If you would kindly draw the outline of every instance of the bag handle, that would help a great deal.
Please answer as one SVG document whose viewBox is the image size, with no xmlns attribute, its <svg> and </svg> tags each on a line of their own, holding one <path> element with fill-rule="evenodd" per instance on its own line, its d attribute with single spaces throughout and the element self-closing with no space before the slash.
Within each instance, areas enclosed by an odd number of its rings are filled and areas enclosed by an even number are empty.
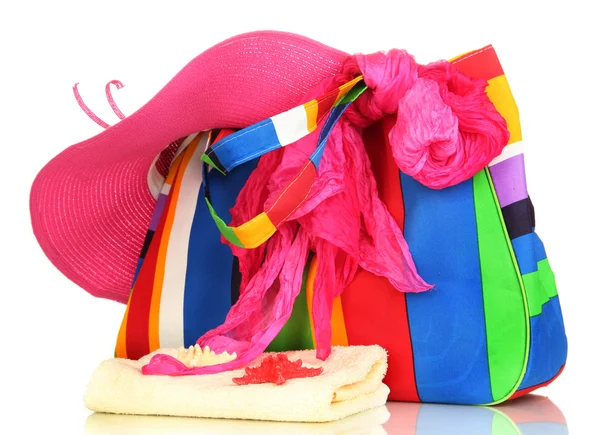
<svg viewBox="0 0 600 435">
<path fill-rule="evenodd" d="M 276 231 L 278 226 L 285 222 L 294 211 L 304 203 L 315 181 L 318 168 L 329 134 L 347 107 L 367 89 L 361 75 L 333 90 L 304 104 L 236 132 L 215 143 L 202 155 L 203 165 L 203 180 L 205 199 L 212 217 L 223 236 L 233 245 L 243 248 L 255 248 L 267 241 Z M 233 168 L 276 149 L 293 143 L 314 131 L 321 120 L 329 115 L 319 135 L 316 148 L 296 176 L 281 192 L 269 209 L 237 227 L 228 226 L 217 214 L 212 205 L 210 197 L 208 169 L 210 165 L 225 175 Z"/>
</svg>

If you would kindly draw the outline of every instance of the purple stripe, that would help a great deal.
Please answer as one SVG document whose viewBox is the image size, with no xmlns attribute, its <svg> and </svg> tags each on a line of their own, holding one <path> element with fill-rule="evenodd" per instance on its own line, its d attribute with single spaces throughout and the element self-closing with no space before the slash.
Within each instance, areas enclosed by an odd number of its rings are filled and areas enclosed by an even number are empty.
<svg viewBox="0 0 600 435">
<path fill-rule="evenodd" d="M 166 203 L 168 195 L 160 194 L 157 201 L 149 226 L 149 230 L 155 231 L 156 229 Z"/>
<path fill-rule="evenodd" d="M 524 155 L 520 154 L 490 167 L 491 174 L 501 208 L 528 197 L 525 174 L 524 161 Z"/>
</svg>

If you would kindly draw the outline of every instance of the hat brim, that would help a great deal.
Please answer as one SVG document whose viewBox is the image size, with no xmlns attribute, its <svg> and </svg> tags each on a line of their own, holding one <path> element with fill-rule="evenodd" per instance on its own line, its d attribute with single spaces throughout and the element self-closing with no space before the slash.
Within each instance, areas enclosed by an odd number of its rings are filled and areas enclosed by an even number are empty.
<svg viewBox="0 0 600 435">
<path fill-rule="evenodd" d="M 138 111 L 94 137 L 69 147 L 53 159 L 39 172 L 32 185 L 30 199 L 30 208 L 33 231 L 43 251 L 54 265 L 69 279 L 93 295 L 122 302 L 127 302 L 138 258 L 156 201 L 148 185 L 148 173 L 154 159 L 170 143 L 189 134 L 214 128 L 241 128 L 294 107 L 306 92 L 324 79 L 338 73 L 348 54 L 299 35 L 272 31 L 263 31 L 239 35 L 222 42 L 202 53 L 185 66 L 164 88 Z"/>
</svg>

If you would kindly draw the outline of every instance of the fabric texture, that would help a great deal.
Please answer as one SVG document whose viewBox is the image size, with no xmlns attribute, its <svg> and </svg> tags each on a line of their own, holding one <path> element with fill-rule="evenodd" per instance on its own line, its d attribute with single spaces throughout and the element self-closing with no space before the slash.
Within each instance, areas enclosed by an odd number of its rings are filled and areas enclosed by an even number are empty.
<svg viewBox="0 0 600 435">
<path fill-rule="evenodd" d="M 387 358 L 385 350 L 378 346 L 362 347 L 336 347 L 326 363 L 316 359 L 314 351 L 289 352 L 288 356 L 291 361 L 301 358 L 304 364 L 314 367 L 323 367 L 323 373 L 317 377 L 289 380 L 284 385 L 264 384 L 238 386 L 233 383 L 232 378 L 242 376 L 243 370 L 228 371 L 213 375 L 186 377 L 146 376 L 141 373 L 142 366 L 147 363 L 151 355 L 136 361 L 124 359 L 113 359 L 103 362 L 93 375 L 85 394 L 85 404 L 92 411 L 122 414 L 162 415 L 281 421 L 316 422 L 334 421 L 385 404 L 390 390 L 382 383 L 387 367 Z M 159 349 L 161 354 L 176 355 L 177 349 Z"/>
</svg>

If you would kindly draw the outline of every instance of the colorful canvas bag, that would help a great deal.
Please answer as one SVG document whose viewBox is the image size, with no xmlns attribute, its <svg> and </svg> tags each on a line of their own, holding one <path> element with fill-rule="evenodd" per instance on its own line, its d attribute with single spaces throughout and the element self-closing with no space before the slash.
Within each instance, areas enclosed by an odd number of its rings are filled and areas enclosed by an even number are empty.
<svg viewBox="0 0 600 435">
<path fill-rule="evenodd" d="M 387 280 L 363 270 L 333 303 L 332 317 L 332 345 L 377 343 L 388 349 L 390 368 L 386 379 L 393 400 L 474 404 L 493 404 L 519 396 L 552 381 L 563 368 L 566 358 L 566 338 L 554 279 L 542 243 L 535 232 L 534 210 L 526 188 L 519 118 L 514 99 L 492 46 L 453 59 L 454 64 L 465 74 L 488 80 L 487 94 L 506 121 L 512 138 L 499 157 L 469 180 L 441 190 L 429 189 L 396 168 L 387 139 L 393 120 L 385 118 L 362 132 L 381 198 L 403 232 L 420 275 L 436 287 L 431 291 L 415 294 L 398 293 Z M 227 241 L 244 248 L 256 247 L 269 238 L 311 186 L 329 130 L 347 106 L 364 88 L 359 79 L 336 92 L 334 103 L 310 110 L 304 105 L 223 138 L 223 132 L 202 133 L 188 140 L 189 144 L 174 161 L 165 186 L 164 211 L 157 206 L 155 227 L 151 229 L 117 343 L 117 356 L 137 357 L 163 346 L 188 346 L 206 331 L 220 324 L 239 295 L 239 272 L 229 248 L 220 242 L 213 220 Z M 327 114 L 328 119 L 323 137 L 306 168 L 288 187 L 278 203 L 280 209 L 270 209 L 240 227 L 227 227 L 228 212 L 259 156 L 283 145 L 281 137 L 287 137 L 290 143 L 309 133 L 316 120 Z M 270 351 L 315 346 L 312 301 L 318 258 L 312 257 L 307 264 L 302 289 L 288 323 L 271 343 Z M 201 172 L 199 156 L 216 170 Z M 269 141 L 268 133 L 275 131 L 278 142 Z M 180 204 L 192 197 L 182 213 Z M 276 129 L 285 124 L 285 133 Z"/>
</svg>

